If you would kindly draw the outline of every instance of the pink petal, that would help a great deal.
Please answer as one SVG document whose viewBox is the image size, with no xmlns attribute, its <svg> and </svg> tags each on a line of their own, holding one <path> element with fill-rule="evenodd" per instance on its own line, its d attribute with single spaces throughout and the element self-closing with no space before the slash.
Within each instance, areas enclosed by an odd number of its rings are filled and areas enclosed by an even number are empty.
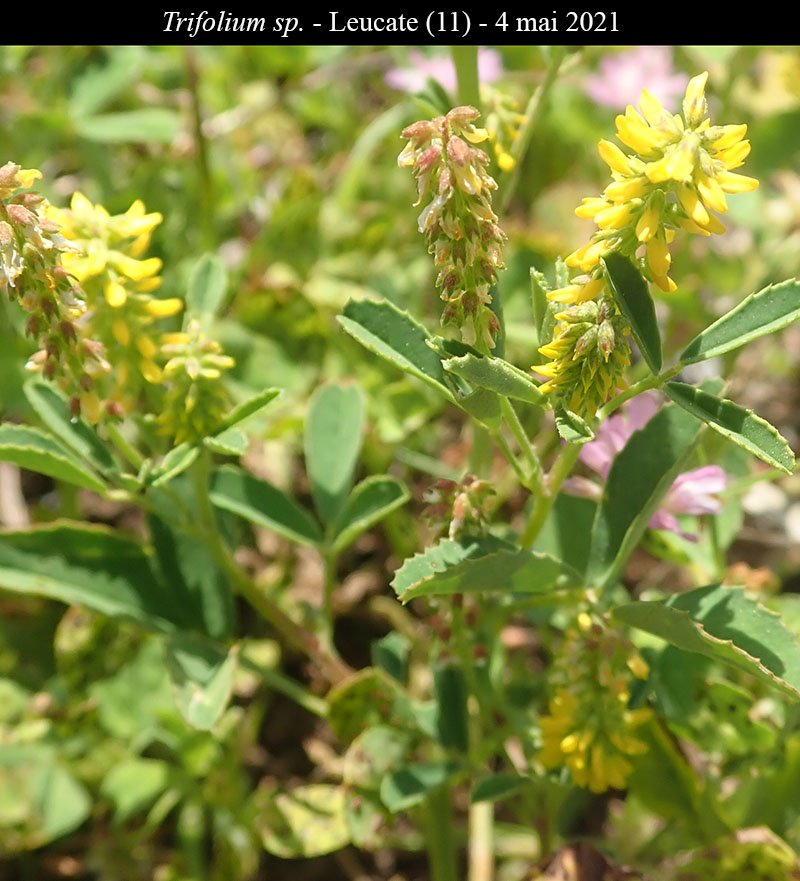
<svg viewBox="0 0 800 881">
<path fill-rule="evenodd" d="M 721 467 L 712 465 L 702 467 L 679 475 L 673 483 L 662 507 L 676 514 L 713 514 L 721 511 L 721 502 L 713 496 L 723 492 L 727 484 L 727 474 Z"/>
<path fill-rule="evenodd" d="M 562 488 L 569 494 L 598 501 L 602 495 L 602 488 L 597 484 L 585 477 L 579 476 L 573 476 L 564 481 Z"/>
</svg>

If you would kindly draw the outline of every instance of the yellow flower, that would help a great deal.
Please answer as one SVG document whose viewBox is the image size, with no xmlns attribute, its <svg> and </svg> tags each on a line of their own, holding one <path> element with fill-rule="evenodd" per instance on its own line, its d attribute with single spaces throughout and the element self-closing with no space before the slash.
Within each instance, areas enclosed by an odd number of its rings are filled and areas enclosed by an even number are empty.
<svg viewBox="0 0 800 881">
<path fill-rule="evenodd" d="M 578 621 L 579 629 L 567 631 L 566 640 L 554 669 L 554 679 L 559 683 L 548 705 L 548 712 L 539 719 L 542 742 L 539 759 L 545 768 L 567 767 L 577 785 L 598 793 L 612 789 L 623 789 L 633 768 L 632 758 L 646 751 L 646 744 L 636 736 L 637 729 L 652 716 L 648 708 L 628 709 L 632 678 L 644 679 L 650 674 L 647 665 L 627 640 L 618 632 L 607 629 L 604 622 L 594 620 L 584 612 L 580 617 L 592 622 Z"/>
<path fill-rule="evenodd" d="M 86 294 L 88 309 L 87 321 L 93 334 L 105 344 L 109 359 L 114 365 L 114 374 L 108 380 L 107 396 L 126 409 L 136 409 L 140 396 L 162 381 L 162 371 L 157 362 L 161 344 L 161 335 L 153 326 L 158 319 L 174 316 L 183 308 L 182 300 L 176 298 L 156 299 L 150 294 L 160 286 L 161 259 L 145 255 L 153 231 L 163 220 L 159 212 L 147 213 L 143 202 L 137 199 L 124 214 L 111 215 L 103 205 L 95 204 L 79 192 L 73 195 L 68 209 L 49 208 L 49 217 L 60 224 L 65 235 L 80 246 L 81 253 L 69 254 L 64 266 L 81 281 Z"/>
</svg>

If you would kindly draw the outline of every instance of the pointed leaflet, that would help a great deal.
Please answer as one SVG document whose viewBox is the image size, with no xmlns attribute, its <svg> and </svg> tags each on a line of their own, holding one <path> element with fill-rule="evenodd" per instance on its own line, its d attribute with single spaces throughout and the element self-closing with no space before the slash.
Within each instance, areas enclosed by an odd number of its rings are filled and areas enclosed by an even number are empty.
<svg viewBox="0 0 800 881">
<path fill-rule="evenodd" d="M 596 515 L 592 533 L 592 547 L 589 569 L 591 578 L 603 585 L 607 584 L 616 576 L 640 539 L 651 517 L 674 480 L 683 468 L 699 436 L 703 424 L 674 405 L 667 405 L 654 416 L 643 429 L 634 433 L 612 465 Z"/>
<path fill-rule="evenodd" d="M 748 297 L 706 329 L 693 340 L 681 355 L 681 361 L 687 365 L 726 353 L 762 336 L 782 329 L 800 317 L 800 279 L 791 279 L 781 283 L 770 286 Z"/>
<path fill-rule="evenodd" d="M 713 429 L 772 466 L 791 474 L 796 461 L 788 443 L 772 425 L 751 411 L 729 400 L 720 398 L 702 390 L 680 382 L 668 382 L 664 390 L 669 397 L 688 412 L 700 419 Z"/>
<path fill-rule="evenodd" d="M 215 254 L 207 253 L 200 257 L 192 267 L 186 297 L 186 311 L 184 324 L 194 318 L 206 324 L 217 314 L 224 298 L 227 287 L 227 271 L 221 258 Z"/>
<path fill-rule="evenodd" d="M 219 426 L 217 430 L 221 432 L 238 424 L 256 413 L 281 394 L 281 390 L 276 388 L 267 388 L 237 405 Z"/>
<path fill-rule="evenodd" d="M 0 426 L 0 461 L 6 461 L 35 472 L 103 494 L 106 488 L 103 482 L 69 450 L 61 445 L 47 433 L 30 427 L 7 423 Z"/>
<path fill-rule="evenodd" d="M 227 650 L 209 641 L 194 635 L 181 633 L 169 636 L 164 645 L 167 668 L 178 708 L 184 719 L 193 727 L 200 730 L 211 730 L 227 706 L 231 695 L 238 651 L 237 647 Z"/>
<path fill-rule="evenodd" d="M 384 777 L 380 787 L 380 796 L 383 803 L 392 814 L 402 811 L 421 803 L 432 790 L 436 789 L 448 780 L 458 769 L 458 765 L 453 762 L 441 761 L 432 761 L 409 764 L 395 772 Z"/>
<path fill-rule="evenodd" d="M 524 551 L 513 548 L 481 553 L 492 541 L 479 540 L 469 545 L 447 541 L 406 562 L 396 574 L 392 586 L 403 603 L 420 596 L 448 595 L 473 592 L 541 593 L 568 588 L 578 583 L 579 577 L 570 567 L 546 554 Z"/>
<path fill-rule="evenodd" d="M 584 419 L 577 414 L 569 410 L 560 407 L 556 410 L 555 417 L 556 425 L 559 436 L 568 443 L 584 444 L 594 439 L 594 433 Z"/>
<path fill-rule="evenodd" d="M 80 418 L 75 418 L 64 395 L 49 383 L 37 378 L 25 383 L 23 390 L 29 403 L 41 420 L 60 442 L 87 461 L 100 473 L 119 472 L 118 467 L 106 446 L 92 427 Z"/>
<path fill-rule="evenodd" d="M 410 496 L 405 486 L 393 477 L 380 475 L 374 475 L 359 483 L 350 495 L 334 526 L 333 550 L 338 553 L 349 545 L 360 535 L 373 525 L 406 502 Z"/>
<path fill-rule="evenodd" d="M 631 326 L 633 334 L 645 360 L 655 375 L 662 369 L 662 352 L 660 335 L 653 302 L 649 292 L 647 283 L 639 271 L 629 259 L 619 254 L 607 254 L 603 260 L 608 278 L 620 310 Z"/>
<path fill-rule="evenodd" d="M 449 400 L 454 399 L 444 383 L 444 373 L 440 359 L 426 342 L 430 337 L 426 330 L 407 313 L 388 302 L 355 301 L 351 300 L 347 304 L 342 315 L 337 318 L 343 329 L 369 350 L 395 365 L 404 372 L 414 376 L 431 386 Z"/>
<path fill-rule="evenodd" d="M 237 514 L 252 523 L 269 529 L 290 540 L 302 544 L 317 546 L 323 541 L 321 531 L 311 516 L 291 498 L 274 486 L 234 466 L 223 466 L 214 473 L 211 483 L 210 498 L 213 504 L 222 509 Z"/>
<path fill-rule="evenodd" d="M 332 524 L 340 512 L 350 491 L 363 437 L 365 410 L 363 394 L 358 386 L 353 384 L 330 383 L 319 388 L 312 397 L 305 427 L 304 442 L 306 464 L 316 509 L 324 523 Z"/>
<path fill-rule="evenodd" d="M 443 368 L 467 380 L 474 386 L 492 391 L 503 396 L 535 404 L 544 404 L 547 400 L 546 396 L 541 392 L 531 377 L 508 362 L 500 358 L 468 354 L 463 356 L 450 358 L 443 362 Z"/>
<path fill-rule="evenodd" d="M 219 568 L 208 547 L 193 536 L 185 534 L 180 528 L 173 528 L 172 524 L 178 521 L 177 511 L 173 511 L 170 501 L 164 500 L 163 516 L 151 515 L 148 520 L 155 557 L 153 563 L 158 569 L 162 582 L 167 585 L 185 614 L 186 627 L 215 638 L 224 639 L 232 634 L 234 601 L 229 579 Z"/>
<path fill-rule="evenodd" d="M 80 604 L 106 615 L 131 618 L 152 629 L 165 630 L 186 624 L 185 610 L 179 607 L 170 591 L 158 581 L 140 545 L 106 529 L 62 522 L 25 531 L 0 533 L 0 585 L 4 589 L 26 594 L 43 596 L 69 604 Z"/>
<path fill-rule="evenodd" d="M 615 609 L 614 614 L 620 621 L 655 635 L 686 651 L 695 652 L 745 671 L 796 699 L 800 698 L 800 645 L 794 635 L 783 626 L 778 615 L 749 599 L 741 588 L 711 585 L 674 596 L 665 601 L 643 601 L 626 604 Z"/>
</svg>

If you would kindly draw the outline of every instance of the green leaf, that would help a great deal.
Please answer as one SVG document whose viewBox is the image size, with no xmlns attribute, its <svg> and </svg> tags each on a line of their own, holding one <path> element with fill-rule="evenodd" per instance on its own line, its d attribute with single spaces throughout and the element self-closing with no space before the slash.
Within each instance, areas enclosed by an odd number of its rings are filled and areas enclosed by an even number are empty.
<svg viewBox="0 0 800 881">
<path fill-rule="evenodd" d="M 405 503 L 410 497 L 407 488 L 396 479 L 390 476 L 374 475 L 359 483 L 350 495 L 336 521 L 334 528 L 333 551 L 338 553 L 351 544 L 356 538 L 393 511 Z"/>
<path fill-rule="evenodd" d="M 75 121 L 75 129 L 78 135 L 88 140 L 100 143 L 142 143 L 151 142 L 169 144 L 173 142 L 180 128 L 180 119 L 177 113 L 171 109 L 154 107 L 143 109 L 102 114 L 80 118 Z"/>
<path fill-rule="evenodd" d="M 328 720 L 333 733 L 342 743 L 350 743 L 364 730 L 375 726 L 386 725 L 395 729 L 410 729 L 414 727 L 414 713 L 407 693 L 394 678 L 377 668 L 365 668 L 333 688 L 327 698 L 329 706 Z"/>
<path fill-rule="evenodd" d="M 312 517 L 292 499 L 276 487 L 234 466 L 228 465 L 217 470 L 212 477 L 210 499 L 217 507 L 239 515 L 253 524 L 267 528 L 290 540 L 302 544 L 317 546 L 322 542 L 322 533 Z"/>
<path fill-rule="evenodd" d="M 6 461 L 35 472 L 104 494 L 106 488 L 103 482 L 82 463 L 74 457 L 72 453 L 43 431 L 29 427 L 7 423 L 0 426 L 0 461 Z"/>
<path fill-rule="evenodd" d="M 30 405 L 45 425 L 61 442 L 88 462 L 100 473 L 116 473 L 120 470 L 104 443 L 93 429 L 83 419 L 72 417 L 66 397 L 50 384 L 38 379 L 32 379 L 24 385 L 23 390 Z"/>
<path fill-rule="evenodd" d="M 363 789 L 377 790 L 383 777 L 388 773 L 401 765 L 411 745 L 411 739 L 408 733 L 384 726 L 375 726 L 365 730 L 354 739 L 345 754 L 342 775 L 344 783 L 348 786 Z"/>
<path fill-rule="evenodd" d="M 206 324 L 217 314 L 224 299 L 228 283 L 227 271 L 224 262 L 217 254 L 207 253 L 200 257 L 195 263 L 191 270 L 186 297 L 186 309 L 184 325 L 191 319 L 195 318 Z"/>
<path fill-rule="evenodd" d="M 91 814 L 91 800 L 85 788 L 59 765 L 54 748 L 38 743 L 0 745 L 0 819 L 4 826 L 0 849 L 0 857 L 34 850 L 77 829 Z"/>
<path fill-rule="evenodd" d="M 438 740 L 444 747 L 466 753 L 469 748 L 469 720 L 467 704 L 469 693 L 464 674 L 457 662 L 449 660 L 435 664 L 433 672 L 434 693 L 436 698 L 436 728 Z"/>
<path fill-rule="evenodd" d="M 114 823 L 119 824 L 148 809 L 152 804 L 167 788 L 170 777 L 170 766 L 167 762 L 156 759 L 134 757 L 113 765 L 100 786 L 100 794 L 112 803 L 114 811 Z"/>
<path fill-rule="evenodd" d="M 324 523 L 332 525 L 340 513 L 351 488 L 363 438 L 365 407 L 363 394 L 357 385 L 330 383 L 319 388 L 312 397 L 305 427 L 304 442 L 306 464 L 316 509 Z"/>
<path fill-rule="evenodd" d="M 499 428 L 502 418 L 502 413 L 500 399 L 496 393 L 483 388 L 478 388 L 468 394 L 456 397 L 456 403 L 474 419 L 493 431 Z"/>
<path fill-rule="evenodd" d="M 461 357 L 450 358 L 442 362 L 444 369 L 461 377 L 477 387 L 487 389 L 501 395 L 530 403 L 542 405 L 547 399 L 532 379 L 524 372 L 501 358 L 476 356 L 469 354 Z"/>
<path fill-rule="evenodd" d="M 577 414 L 569 410 L 559 407 L 556 411 L 555 418 L 557 430 L 560 437 L 568 443 L 584 444 L 594 439 L 594 433 L 588 424 Z"/>
<path fill-rule="evenodd" d="M 681 382 L 668 382 L 664 389 L 667 395 L 680 406 L 719 433 L 770 465 L 791 474 L 795 463 L 794 455 L 788 443 L 772 425 L 751 411 L 729 400 L 721 398 Z"/>
<path fill-rule="evenodd" d="M 781 330 L 800 317 L 800 279 L 791 279 L 769 286 L 758 292 L 750 295 L 729 312 L 716 321 L 694 339 L 681 355 L 681 361 L 686 364 L 694 363 L 724 354 L 762 336 Z"/>
<path fill-rule="evenodd" d="M 198 456 L 200 451 L 198 447 L 187 443 L 182 443 L 169 451 L 164 457 L 160 465 L 150 473 L 147 482 L 154 487 L 160 487 L 171 481 L 190 467 Z"/>
<path fill-rule="evenodd" d="M 242 456 L 247 451 L 248 443 L 247 437 L 240 429 L 233 427 L 224 430 L 215 435 L 204 438 L 203 443 L 206 447 L 212 451 L 222 455 L 237 456 Z"/>
<path fill-rule="evenodd" d="M 699 437 L 702 424 L 674 405 L 667 405 L 654 416 L 643 429 L 634 433 L 611 467 L 594 522 L 589 571 L 594 580 L 606 585 L 616 576 L 639 541 L 650 519 L 674 480 L 684 467 Z"/>
<path fill-rule="evenodd" d="M 127 89 L 139 81 L 144 52 L 141 46 L 111 46 L 104 50 L 108 56 L 105 64 L 95 64 L 84 66 L 74 78 L 69 101 L 69 112 L 72 117 L 83 117 L 95 113 Z"/>
<path fill-rule="evenodd" d="M 547 553 L 556 558 L 565 562 L 579 573 L 585 573 L 588 563 L 590 548 L 589 538 L 598 505 L 592 500 L 564 493 L 560 493 L 557 497 L 549 516 L 536 541 L 533 549 Z"/>
<path fill-rule="evenodd" d="M 796 699 L 800 696 L 800 643 L 782 624 L 778 616 L 747 597 L 742 589 L 711 585 L 674 596 L 665 601 L 641 601 L 620 606 L 614 610 L 615 616 L 622 622 L 653 634 L 686 651 L 695 652 L 744 671 Z"/>
<path fill-rule="evenodd" d="M 255 798 L 257 823 L 265 851 L 283 859 L 318 857 L 341 849 L 350 842 L 350 836 L 345 820 L 345 795 L 342 787 L 328 784 L 311 784 L 297 787 L 291 791 L 274 794 L 267 789 L 258 791 Z"/>
<path fill-rule="evenodd" d="M 436 574 L 444 571 L 468 559 L 481 557 L 502 549 L 512 550 L 514 546 L 493 537 L 489 536 L 478 538 L 465 537 L 457 540 L 446 539 L 405 560 L 395 575 L 391 585 L 399 596 L 403 594 L 407 589 Z"/>
<path fill-rule="evenodd" d="M 57 522 L 30 530 L 0 534 L 0 587 L 18 593 L 43 596 L 69 604 L 81 604 L 106 615 L 127 617 L 156 630 L 170 630 L 173 624 L 183 625 L 186 611 L 179 608 L 173 596 L 156 578 L 140 545 L 102 527 Z"/>
<path fill-rule="evenodd" d="M 281 390 L 274 388 L 268 388 L 237 405 L 220 425 L 218 430 L 223 431 L 247 419 L 259 411 L 277 397 L 281 394 Z"/>
<path fill-rule="evenodd" d="M 470 802 L 473 804 L 486 801 L 493 802 L 504 799 L 518 791 L 531 781 L 518 775 L 505 773 L 498 773 L 485 777 L 476 783 L 470 794 Z"/>
<path fill-rule="evenodd" d="M 193 728 L 210 731 L 224 711 L 230 699 L 236 667 L 238 650 L 236 646 L 227 651 L 202 638 L 188 634 L 182 633 L 170 635 L 164 643 L 166 662 L 178 708 L 182 716 Z"/>
<path fill-rule="evenodd" d="M 535 327 L 540 345 L 544 345 L 550 340 L 544 340 L 542 332 L 544 323 L 549 311 L 548 306 L 547 294 L 551 289 L 546 277 L 543 273 L 531 266 L 530 270 L 531 292 L 531 301 Z"/>
<path fill-rule="evenodd" d="M 148 520 L 155 557 L 154 563 L 157 567 L 163 584 L 168 585 L 178 604 L 184 611 L 184 626 L 217 639 L 226 639 L 233 631 L 234 601 L 229 579 L 220 569 L 207 546 L 178 528 L 173 528 L 172 523 L 179 522 L 177 513 L 167 507 L 160 517 L 151 514 Z"/>
<path fill-rule="evenodd" d="M 459 768 L 455 762 L 441 761 L 433 761 L 410 764 L 383 778 L 380 788 L 380 796 L 383 803 L 390 812 L 395 813 L 408 809 L 423 802 L 429 793 L 445 783 Z"/>
<path fill-rule="evenodd" d="M 409 660 L 411 645 L 409 637 L 396 631 L 391 631 L 383 637 L 374 641 L 371 646 L 371 656 L 372 664 L 387 673 L 403 685 L 407 681 Z"/>
<path fill-rule="evenodd" d="M 458 593 L 545 593 L 570 587 L 578 583 L 580 576 L 569 567 L 546 554 L 515 549 L 477 555 L 471 558 L 464 555 L 460 561 L 455 562 L 461 552 L 456 542 L 442 542 L 436 549 L 440 554 L 427 553 L 407 561 L 395 575 L 392 586 L 403 603 L 420 596 L 452 595 Z"/>
<path fill-rule="evenodd" d="M 452 402 L 453 396 L 444 383 L 444 371 L 440 359 L 427 343 L 430 337 L 426 330 L 407 313 L 388 302 L 355 301 L 351 300 L 347 304 L 342 315 L 337 318 L 343 329 L 370 351 L 390 362 L 404 372 L 414 376 L 436 389 L 439 393 Z"/>
<path fill-rule="evenodd" d="M 622 313 L 631 326 L 634 337 L 645 360 L 653 373 L 657 374 L 662 368 L 662 353 L 661 340 L 653 301 L 650 295 L 647 283 L 633 263 L 621 254 L 611 253 L 604 258 L 603 262 L 617 303 Z"/>
</svg>

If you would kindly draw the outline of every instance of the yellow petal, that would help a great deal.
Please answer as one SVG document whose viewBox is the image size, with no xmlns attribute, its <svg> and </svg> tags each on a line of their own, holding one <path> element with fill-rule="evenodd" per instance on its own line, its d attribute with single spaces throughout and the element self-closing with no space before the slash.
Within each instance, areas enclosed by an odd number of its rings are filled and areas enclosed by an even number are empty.
<svg viewBox="0 0 800 881">
<path fill-rule="evenodd" d="M 167 298 L 165 299 L 152 299 L 147 302 L 146 309 L 149 314 L 155 317 L 167 317 L 175 315 L 183 309 L 183 301 L 179 298 Z"/>
<path fill-rule="evenodd" d="M 658 230 L 660 222 L 660 212 L 651 199 L 647 207 L 642 213 L 636 225 L 636 233 L 637 237 L 640 242 L 647 242 L 654 236 Z"/>
<path fill-rule="evenodd" d="M 152 384 L 159 384 L 162 380 L 162 371 L 153 361 L 142 361 L 140 364 L 140 370 L 145 379 Z"/>
<path fill-rule="evenodd" d="M 144 260 L 138 260 L 130 258 L 118 252 L 112 252 L 113 258 L 113 263 L 118 270 L 133 281 L 138 281 L 156 275 L 160 270 L 162 266 L 162 261 L 158 258 L 151 258 Z"/>
<path fill-rule="evenodd" d="M 129 345 L 131 338 L 130 330 L 126 322 L 120 318 L 116 318 L 112 324 L 112 332 L 115 339 L 121 346 L 126 347 Z"/>
<path fill-rule="evenodd" d="M 704 72 L 691 79 L 687 87 L 683 103 L 683 113 L 689 128 L 695 128 L 700 125 L 706 115 L 707 105 L 705 94 L 705 89 L 708 78 L 708 72 Z"/>
<path fill-rule="evenodd" d="M 587 219 L 593 219 L 597 213 L 610 205 L 605 199 L 596 197 L 588 197 L 582 199 L 582 204 L 575 209 L 575 214 L 579 217 Z"/>
<path fill-rule="evenodd" d="M 127 299 L 127 291 L 119 282 L 112 280 L 107 283 L 104 291 L 106 302 L 113 308 L 119 308 L 123 306 Z"/>
<path fill-rule="evenodd" d="M 730 172 L 722 172 L 717 175 L 717 180 L 722 190 L 727 193 L 732 194 L 747 192 L 754 190 L 760 185 L 757 179 L 743 175 Z"/>
<path fill-rule="evenodd" d="M 718 182 L 713 178 L 701 173 L 697 175 L 695 179 L 698 192 L 704 203 L 709 208 L 720 213 L 725 213 L 728 209 L 727 203 L 724 192 Z"/>
<path fill-rule="evenodd" d="M 16 177 L 19 188 L 30 188 L 36 180 L 42 179 L 42 173 L 37 169 L 21 169 L 17 172 Z"/>
<path fill-rule="evenodd" d="M 665 277 L 669 271 L 671 261 L 671 257 L 665 241 L 660 237 L 654 237 L 649 240 L 647 244 L 646 251 L 647 262 L 652 274 L 659 277 Z"/>
<path fill-rule="evenodd" d="M 743 140 L 726 149 L 718 151 L 714 154 L 716 159 L 720 161 L 730 170 L 741 166 L 749 154 L 751 149 L 750 141 Z"/>
<path fill-rule="evenodd" d="M 700 226 L 708 226 L 710 219 L 708 212 L 695 191 L 686 186 L 679 186 L 677 192 L 678 198 L 687 215 Z"/>
<path fill-rule="evenodd" d="M 647 180 L 642 175 L 637 177 L 616 181 L 608 185 L 604 192 L 605 199 L 614 202 L 626 201 L 645 196 L 651 188 Z"/>
<path fill-rule="evenodd" d="M 612 170 L 625 175 L 630 175 L 632 171 L 629 158 L 625 155 L 619 147 L 610 141 L 603 139 L 598 143 L 598 150 L 600 155 L 603 160 Z"/>
</svg>

